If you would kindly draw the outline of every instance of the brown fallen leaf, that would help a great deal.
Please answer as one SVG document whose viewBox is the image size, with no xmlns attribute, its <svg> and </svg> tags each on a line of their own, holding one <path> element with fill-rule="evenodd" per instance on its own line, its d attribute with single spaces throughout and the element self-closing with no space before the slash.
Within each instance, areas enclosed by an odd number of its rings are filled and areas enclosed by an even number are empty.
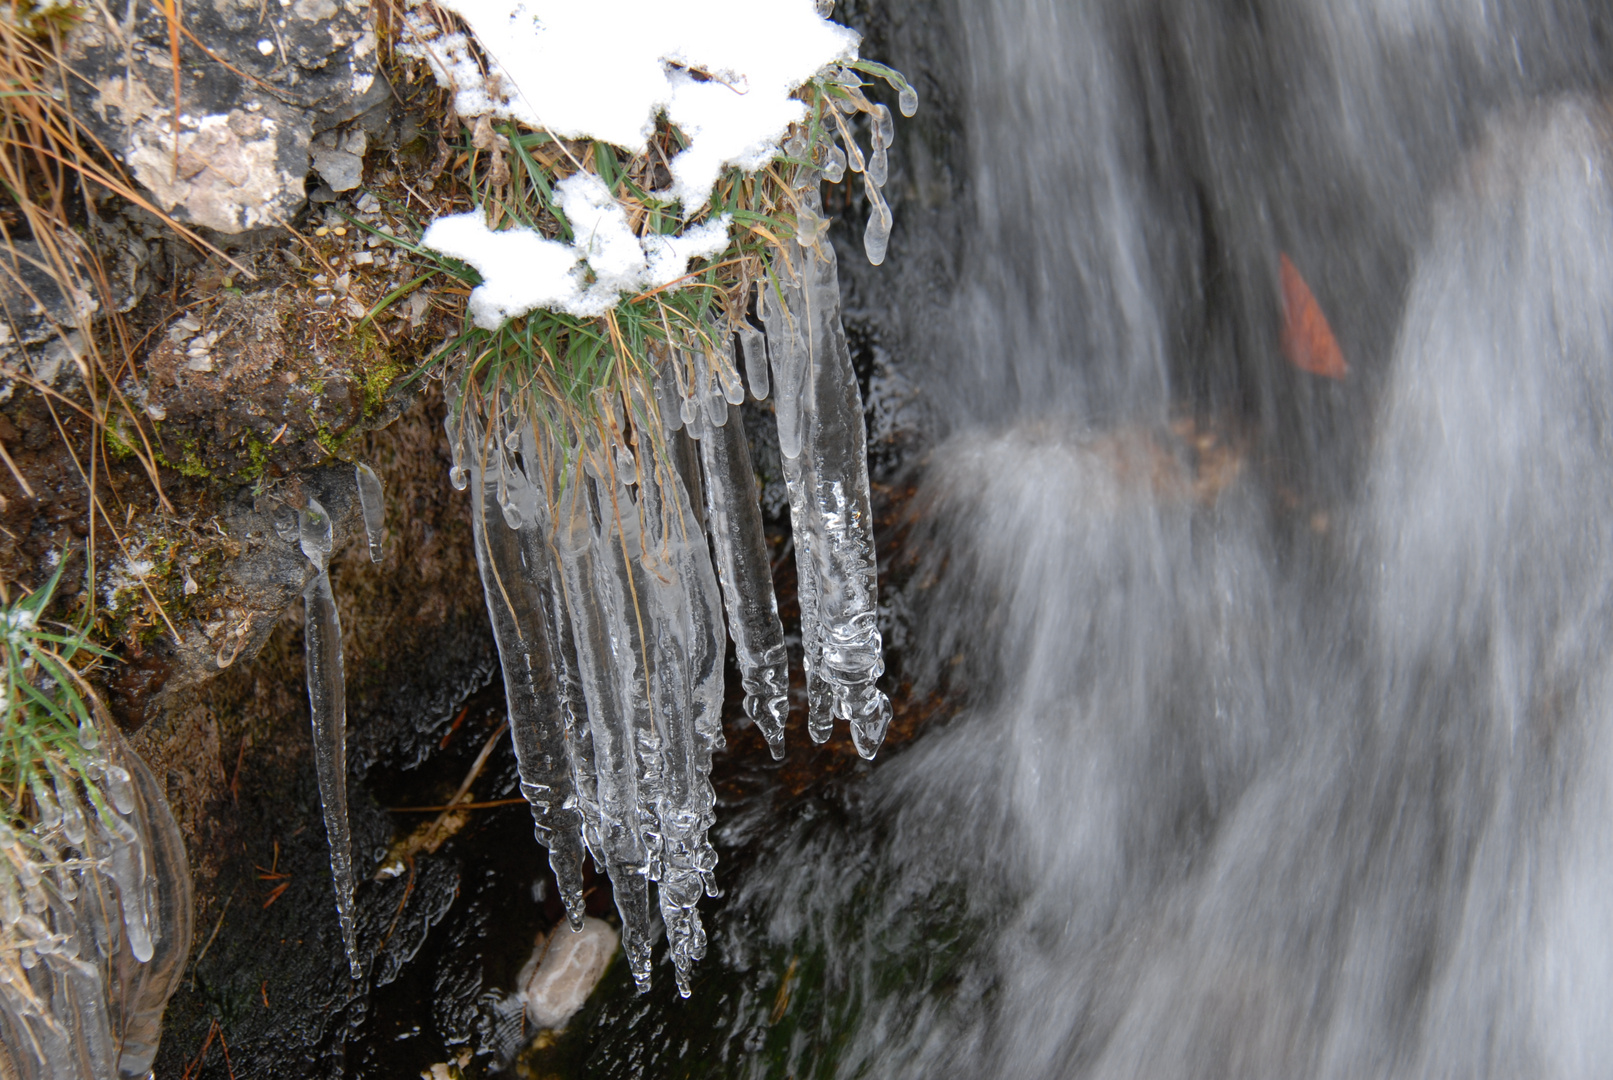
<svg viewBox="0 0 1613 1080">
<path fill-rule="evenodd" d="M 1281 345 L 1284 355 L 1293 366 L 1307 373 L 1342 381 L 1350 371 L 1337 341 L 1325 316 L 1310 289 L 1285 252 L 1280 254 L 1280 268 L 1284 318 L 1281 336 Z"/>
</svg>

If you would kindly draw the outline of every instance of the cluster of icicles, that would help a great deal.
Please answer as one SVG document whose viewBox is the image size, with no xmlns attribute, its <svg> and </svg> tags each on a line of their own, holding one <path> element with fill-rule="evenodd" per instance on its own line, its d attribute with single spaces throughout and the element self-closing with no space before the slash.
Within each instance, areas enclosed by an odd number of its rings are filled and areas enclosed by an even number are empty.
<svg viewBox="0 0 1613 1080">
<path fill-rule="evenodd" d="M 861 90 L 861 77 L 854 69 L 834 69 L 829 76 L 846 96 L 832 98 L 833 106 L 825 110 L 824 123 L 832 122 L 841 142 L 837 146 L 833 133 L 813 150 L 815 162 L 825 180 L 839 184 L 848 169 L 861 174 L 869 204 L 869 215 L 864 234 L 865 253 L 872 264 L 879 265 L 884 262 L 894 218 L 882 190 L 888 179 L 888 150 L 895 140 L 895 124 L 887 106 L 871 102 Z M 829 222 L 819 211 L 804 209 L 798 216 L 797 239 L 804 245 L 816 245 L 826 234 Z M 860 112 L 869 115 L 871 132 L 870 151 L 865 157 L 846 120 Z M 797 127 L 783 145 L 786 153 L 798 158 L 806 155 L 808 148 L 805 134 Z M 917 93 L 903 84 L 899 93 L 898 108 L 905 117 L 914 116 L 918 106 Z"/>
<path fill-rule="evenodd" d="M 184 970 L 191 939 L 191 886 L 185 847 L 161 789 L 137 755 L 122 748 L 113 737 L 88 726 L 81 730 L 83 776 L 58 767 L 30 782 L 39 820 L 23 833 L 0 822 L 0 1076 L 25 1080 L 106 1080 L 147 1076 L 157 1048 L 163 1011 Z"/>
<path fill-rule="evenodd" d="M 737 338 L 752 396 L 773 398 L 792 513 L 811 739 L 826 741 L 837 718 L 847 722 L 858 753 L 871 759 L 883 741 L 892 708 L 875 683 L 883 672 L 864 427 L 860 395 L 841 323 L 835 254 L 822 242 L 781 263 L 760 295 L 761 330 L 746 322 L 665 352 L 659 378 L 612 401 L 598 395 L 598 415 L 580 426 L 529 396 L 449 380 L 453 487 L 470 490 L 478 564 L 501 659 L 519 778 L 573 927 L 582 926 L 584 851 L 610 876 L 631 971 L 641 990 L 649 985 L 655 922 L 650 893 L 652 881 L 681 993 L 707 941 L 696 907 L 702 895 L 716 895 L 711 755 L 722 748 L 724 626 L 734 642 L 749 714 L 780 759 L 789 704 L 787 655 L 740 404 L 747 394 L 731 345 Z M 330 517 L 311 499 L 301 513 L 300 542 L 315 571 L 305 590 L 309 689 L 340 923 L 355 978 L 361 973 L 353 936 L 353 868 L 347 824 L 340 626 L 329 585 Z M 381 491 L 375 475 L 360 465 L 357 480 L 374 558 L 380 553 Z M 815 185 L 800 198 L 817 207 Z"/>
</svg>

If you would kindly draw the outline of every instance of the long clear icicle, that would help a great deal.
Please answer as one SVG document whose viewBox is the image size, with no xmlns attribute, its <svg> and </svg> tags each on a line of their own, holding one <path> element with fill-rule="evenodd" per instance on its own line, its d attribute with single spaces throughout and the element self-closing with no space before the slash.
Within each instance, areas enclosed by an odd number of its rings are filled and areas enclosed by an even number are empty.
<svg viewBox="0 0 1613 1080">
<path fill-rule="evenodd" d="M 581 930 L 583 915 L 582 832 L 566 738 L 548 617 L 550 557 L 539 511 L 539 496 L 522 472 L 502 463 L 506 448 L 495 426 L 494 437 L 469 446 L 473 527 L 478 565 L 503 672 L 511 736 L 516 756 L 522 794 L 530 804 L 537 839 L 549 850 L 549 862 L 573 930 Z M 508 527 L 512 505 L 521 527 Z"/>
<path fill-rule="evenodd" d="M 641 485 L 641 505 L 648 528 L 644 553 L 650 619 L 656 629 L 651 656 L 651 684 L 663 759 L 662 784 L 655 800 L 663 844 L 658 896 L 680 994 L 689 996 L 692 965 L 705 954 L 706 937 L 696 907 L 703 892 L 715 893 L 716 854 L 706 837 L 713 820 L 715 797 L 709 778 L 713 752 L 723 745 L 721 726 L 723 640 L 720 627 L 721 607 L 705 539 L 676 470 L 668 470 Z M 714 439 L 727 423 L 705 436 Z"/>
<path fill-rule="evenodd" d="M 586 702 L 596 776 L 600 840 L 623 929 L 623 945 L 635 983 L 642 992 L 649 987 L 652 942 L 649 894 L 650 855 L 639 810 L 637 751 L 623 686 L 629 683 L 619 671 L 619 642 L 613 640 L 597 567 L 600 545 L 594 529 L 598 508 L 583 468 L 574 464 L 565 476 L 555 520 L 555 535 L 567 605 L 573 627 L 579 678 Z"/>
<path fill-rule="evenodd" d="M 545 548 L 533 563 L 543 565 L 546 588 L 543 613 L 550 643 L 557 698 L 563 726 L 565 751 L 572 782 L 573 807 L 580 817 L 583 841 L 598 865 L 604 866 L 605 858 L 600 829 L 601 819 L 597 796 L 598 783 L 585 697 L 580 674 L 574 633 L 565 598 L 565 588 L 554 535 L 550 499 L 556 485 L 551 470 L 558 457 L 552 440 L 540 439 L 531 423 L 522 426 L 522 448 L 525 476 L 532 486 Z"/>
<path fill-rule="evenodd" d="M 330 586 L 328 563 L 333 544 L 333 525 L 329 513 L 311 496 L 299 513 L 300 547 L 317 572 L 304 587 L 306 675 L 311 709 L 315 762 L 329 844 L 335 898 L 344 946 L 354 980 L 363 977 L 355 939 L 354 905 L 354 879 L 347 809 L 345 683 L 341 643 L 341 624 Z"/>
<path fill-rule="evenodd" d="M 883 673 L 882 645 L 877 618 L 877 569 L 866 459 L 866 438 L 860 393 L 840 318 L 837 265 L 832 246 L 826 243 L 802 250 L 793 275 L 777 267 L 778 287 L 768 291 L 763 313 L 773 371 L 773 389 L 796 547 L 809 694 L 809 734 L 820 741 L 829 734 L 822 712 L 822 695 L 828 690 L 833 715 L 849 722 L 858 754 L 872 759 L 882 742 L 892 713 L 889 701 L 874 683 Z M 815 181 L 797 194 L 812 212 L 822 212 Z"/>
<path fill-rule="evenodd" d="M 784 758 L 784 734 L 788 711 L 788 662 L 747 439 L 737 406 L 731 406 L 728 423 L 700 440 L 707 514 L 727 616 L 729 634 L 734 643 L 745 693 L 744 708 L 762 732 L 775 759 Z"/>
</svg>

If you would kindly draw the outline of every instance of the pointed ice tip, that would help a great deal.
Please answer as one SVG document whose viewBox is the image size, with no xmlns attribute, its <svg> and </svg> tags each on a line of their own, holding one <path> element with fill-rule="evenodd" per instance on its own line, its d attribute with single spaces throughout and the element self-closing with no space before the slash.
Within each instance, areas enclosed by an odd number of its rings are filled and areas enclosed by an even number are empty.
<svg viewBox="0 0 1613 1080">
<path fill-rule="evenodd" d="M 781 761 L 785 759 L 786 753 L 784 740 L 781 734 L 778 738 L 768 740 L 768 746 L 772 759 L 776 761 Z"/>
<path fill-rule="evenodd" d="M 862 720 L 853 720 L 850 725 L 853 742 L 858 754 L 866 760 L 872 760 L 882 745 L 893 713 L 888 697 L 883 692 L 874 690 L 875 700 L 870 716 Z"/>
</svg>

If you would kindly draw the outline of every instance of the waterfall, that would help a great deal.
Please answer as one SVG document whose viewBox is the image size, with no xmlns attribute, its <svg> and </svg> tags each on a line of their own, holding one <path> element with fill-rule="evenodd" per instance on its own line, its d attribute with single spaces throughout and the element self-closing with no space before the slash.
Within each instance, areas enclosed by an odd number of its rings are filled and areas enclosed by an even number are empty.
<svg viewBox="0 0 1613 1080">
<path fill-rule="evenodd" d="M 891 61 L 954 91 L 958 137 L 891 164 L 898 222 L 889 261 L 925 265 L 885 290 L 860 276 L 863 304 L 888 309 L 897 363 L 923 391 L 932 444 L 917 470 L 908 673 L 954 694 L 961 714 L 861 781 L 843 813 L 805 816 L 763 852 L 736 897 L 781 955 L 804 957 L 815 984 L 776 1047 L 795 1076 L 1603 1076 L 1613 1062 L 1605 1015 L 1613 994 L 1613 921 L 1605 902 L 1613 808 L 1613 480 L 1613 182 L 1608 15 L 1579 4 L 985 1 L 883 22 Z M 1283 323 L 1299 318 L 1284 266 L 1303 282 L 1349 372 L 1340 380 L 1300 369 Z M 781 1024 L 769 990 L 755 1030 Z"/>
</svg>

